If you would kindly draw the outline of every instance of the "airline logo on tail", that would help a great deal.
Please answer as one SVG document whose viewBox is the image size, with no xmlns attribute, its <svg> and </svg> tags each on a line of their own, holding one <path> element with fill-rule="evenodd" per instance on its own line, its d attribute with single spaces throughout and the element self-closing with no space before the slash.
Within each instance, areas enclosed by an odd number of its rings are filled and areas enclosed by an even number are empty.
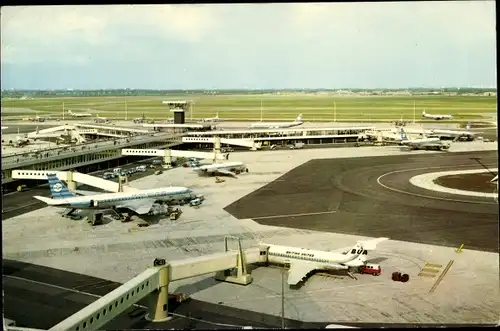
<svg viewBox="0 0 500 331">
<path fill-rule="evenodd" d="M 65 184 L 61 182 L 55 174 L 48 174 L 47 176 L 51 193 L 53 199 L 62 199 L 72 197 L 75 195 L 70 191 L 69 190 Z"/>
</svg>

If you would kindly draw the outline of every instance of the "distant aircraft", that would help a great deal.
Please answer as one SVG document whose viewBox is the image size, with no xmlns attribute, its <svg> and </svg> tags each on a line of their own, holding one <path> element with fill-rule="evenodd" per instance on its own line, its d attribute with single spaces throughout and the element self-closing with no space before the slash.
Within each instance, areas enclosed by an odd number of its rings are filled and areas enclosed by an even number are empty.
<svg viewBox="0 0 500 331">
<path fill-rule="evenodd" d="M 41 117 L 37 115 L 35 118 L 29 118 L 30 121 L 37 122 L 44 122 L 46 119 L 47 118 Z"/>
<path fill-rule="evenodd" d="M 215 123 L 220 121 L 219 114 L 218 112 L 217 112 L 215 117 L 208 118 L 204 118 L 203 117 L 202 122 L 215 122 Z"/>
<path fill-rule="evenodd" d="M 429 138 L 426 137 L 425 133 L 423 133 L 422 138 L 418 139 L 409 139 L 403 127 L 402 129 L 401 127 L 400 132 L 401 137 L 399 141 L 400 145 L 406 146 L 410 148 L 415 150 L 419 149 L 432 150 L 432 149 L 436 150 L 440 150 L 449 149 L 450 145 L 443 142 L 437 137 Z"/>
<path fill-rule="evenodd" d="M 434 115 L 426 113 L 426 112 L 424 109 L 422 112 L 422 117 L 436 120 L 447 119 L 451 119 L 453 118 L 452 115 L 446 115 L 438 114 Z"/>
<path fill-rule="evenodd" d="M 91 117 L 92 115 L 93 114 L 87 113 L 74 113 L 70 110 L 68 110 L 68 114 L 73 117 Z"/>
<path fill-rule="evenodd" d="M 95 123 L 110 123 L 111 121 L 111 120 L 105 117 L 99 117 L 98 113 L 97 116 L 94 120 Z"/>
<path fill-rule="evenodd" d="M 149 213 L 156 201 L 163 201 L 176 198 L 193 196 L 193 192 L 189 189 L 185 187 L 166 187 L 162 188 L 141 190 L 125 193 L 121 192 L 115 193 L 98 193 L 90 195 L 89 192 L 81 192 L 84 194 L 79 196 L 69 190 L 59 179 L 55 174 L 48 174 L 47 176 L 52 196 L 52 198 L 37 196 L 33 197 L 51 206 L 65 208 L 72 208 L 68 215 L 78 209 L 88 209 L 101 210 L 121 208 L 130 210 L 140 215 Z"/>
<path fill-rule="evenodd" d="M 227 162 L 225 163 L 214 163 L 214 164 L 198 166 L 193 168 L 193 171 L 197 172 L 200 175 L 206 174 L 209 175 L 215 175 L 219 173 L 222 174 L 233 176 L 242 172 L 248 172 L 248 168 L 246 166 L 243 162 Z"/>
<path fill-rule="evenodd" d="M 152 120 L 147 120 L 144 114 L 144 112 L 141 117 L 136 118 L 135 117 L 132 121 L 137 124 L 146 123 L 154 123 L 154 121 Z"/>
<path fill-rule="evenodd" d="M 289 264 L 288 281 L 288 285 L 296 285 L 305 278 L 311 272 L 315 270 L 345 270 L 348 272 L 354 271 L 367 263 L 368 250 L 375 250 L 377 244 L 389 239 L 382 237 L 362 242 L 358 242 L 353 247 L 346 251 L 342 252 L 334 252 L 313 250 L 294 247 L 290 247 L 261 243 L 261 245 L 269 247 L 267 252 L 268 256 L 268 262 L 278 264 Z"/>
<path fill-rule="evenodd" d="M 297 118 L 292 122 L 286 122 L 272 123 L 268 122 L 268 123 L 264 122 L 260 122 L 254 123 L 249 126 L 249 128 L 254 129 L 258 128 L 271 129 L 284 128 L 288 128 L 298 126 L 303 124 L 302 115 L 303 114 L 299 114 Z"/>
<path fill-rule="evenodd" d="M 22 147 L 26 146 L 30 144 L 30 139 L 26 137 L 22 137 L 18 135 L 16 138 L 17 139 L 13 141 L 9 144 L 13 147 Z"/>
<path fill-rule="evenodd" d="M 435 129 L 431 130 L 431 135 L 446 138 L 452 138 L 455 140 L 464 140 L 471 141 L 475 139 L 477 135 L 481 133 L 479 132 L 473 132 L 469 131 L 471 127 L 470 123 L 468 123 L 466 127 L 466 130 L 447 130 Z"/>
<path fill-rule="evenodd" d="M 2 130 L 8 129 L 8 127 L 4 126 L 6 127 L 2 126 L 1 129 Z"/>
</svg>

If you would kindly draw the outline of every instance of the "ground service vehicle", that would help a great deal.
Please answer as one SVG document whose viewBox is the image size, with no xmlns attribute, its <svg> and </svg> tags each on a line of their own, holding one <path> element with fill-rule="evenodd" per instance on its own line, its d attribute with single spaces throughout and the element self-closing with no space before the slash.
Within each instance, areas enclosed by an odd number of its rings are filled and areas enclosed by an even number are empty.
<svg viewBox="0 0 500 331">
<path fill-rule="evenodd" d="M 409 275 L 407 274 L 403 274 L 400 272 L 393 272 L 392 275 L 392 280 L 394 281 L 407 282 L 409 279 Z"/>
<path fill-rule="evenodd" d="M 382 270 L 380 266 L 381 265 L 371 264 L 367 264 L 365 265 L 360 267 L 358 271 L 362 274 L 371 274 L 374 276 L 378 276 L 380 275 Z"/>
</svg>

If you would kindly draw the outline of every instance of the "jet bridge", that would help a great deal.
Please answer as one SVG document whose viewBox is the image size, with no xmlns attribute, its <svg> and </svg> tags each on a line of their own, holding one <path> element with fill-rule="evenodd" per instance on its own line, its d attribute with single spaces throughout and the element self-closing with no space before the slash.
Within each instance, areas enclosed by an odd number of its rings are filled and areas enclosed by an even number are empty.
<svg viewBox="0 0 500 331">
<path fill-rule="evenodd" d="M 247 273 L 246 266 L 249 263 L 265 262 L 267 258 L 267 247 L 258 247 L 242 250 L 239 238 L 233 237 L 225 237 L 225 252 L 182 260 L 172 261 L 168 263 L 163 259 L 155 259 L 154 265 L 121 286 L 49 329 L 54 331 L 65 330 L 72 330 L 79 331 L 99 329 L 138 301 L 149 295 L 150 301 L 149 311 L 146 318 L 154 322 L 161 322 L 169 319 L 168 312 L 168 287 L 170 282 L 210 273 L 217 272 L 216 279 L 248 286 L 252 281 L 251 276 Z M 228 250 L 228 242 L 230 238 L 237 239 L 238 249 L 234 251 Z M 231 275 L 230 271 L 236 270 L 236 275 Z"/>
<path fill-rule="evenodd" d="M 120 184 L 107 180 L 78 172 L 66 171 L 37 170 L 36 170 L 12 170 L 12 178 L 19 179 L 26 179 L 47 180 L 47 174 L 55 174 L 61 180 L 66 181 L 70 190 L 76 190 L 76 182 L 84 184 L 111 192 L 120 192 Z M 123 186 L 124 191 L 132 190 L 134 188 Z"/>
</svg>

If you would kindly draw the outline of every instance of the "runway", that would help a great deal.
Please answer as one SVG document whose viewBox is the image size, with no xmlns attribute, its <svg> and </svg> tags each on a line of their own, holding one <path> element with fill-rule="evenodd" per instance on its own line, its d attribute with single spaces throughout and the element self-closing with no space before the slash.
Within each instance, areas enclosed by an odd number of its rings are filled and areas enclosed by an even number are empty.
<svg viewBox="0 0 500 331">
<path fill-rule="evenodd" d="M 260 224 L 375 237 L 388 237 L 395 240 L 454 247 L 464 244 L 469 249 L 498 252 L 498 205 L 491 199 L 460 196 L 429 191 L 412 186 L 409 182 L 410 177 L 423 173 L 459 169 L 476 169 L 482 167 L 471 157 L 479 157 L 484 165 L 497 167 L 497 151 L 482 152 L 421 154 L 417 155 L 350 158 L 312 160 L 296 168 L 274 181 L 226 207 L 225 210 L 240 219 L 251 218 Z"/>
</svg>

